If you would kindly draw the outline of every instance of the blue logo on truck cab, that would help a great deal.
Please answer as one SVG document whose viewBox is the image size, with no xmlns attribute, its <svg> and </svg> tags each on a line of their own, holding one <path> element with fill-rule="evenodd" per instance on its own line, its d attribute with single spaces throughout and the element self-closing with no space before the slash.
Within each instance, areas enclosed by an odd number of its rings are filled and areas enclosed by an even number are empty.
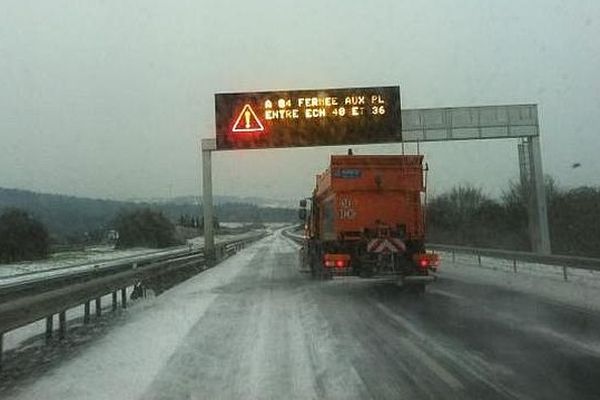
<svg viewBox="0 0 600 400">
<path fill-rule="evenodd" d="M 338 169 L 333 171 L 333 176 L 337 178 L 348 179 L 353 179 L 360 178 L 361 176 L 361 172 L 359 169 L 353 168 L 341 168 L 343 169 Z"/>
</svg>

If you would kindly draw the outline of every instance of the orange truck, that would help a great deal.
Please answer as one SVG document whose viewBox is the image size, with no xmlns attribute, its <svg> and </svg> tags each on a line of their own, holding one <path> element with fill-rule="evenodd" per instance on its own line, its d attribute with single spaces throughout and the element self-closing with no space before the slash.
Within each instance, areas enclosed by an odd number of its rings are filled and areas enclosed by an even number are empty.
<svg viewBox="0 0 600 400">
<path fill-rule="evenodd" d="M 311 198 L 300 201 L 299 215 L 305 226 L 305 241 L 302 251 L 302 260 L 305 269 L 310 271 L 314 277 L 325 279 L 338 275 L 357 275 L 362 277 L 389 276 L 399 279 L 419 292 L 425 291 L 426 284 L 434 280 L 430 272 L 436 270 L 439 264 L 438 255 L 425 251 L 425 225 L 424 210 L 426 169 L 423 165 L 423 155 L 352 155 L 349 150 L 349 155 L 333 155 L 328 170 L 316 176 L 316 185 Z"/>
</svg>

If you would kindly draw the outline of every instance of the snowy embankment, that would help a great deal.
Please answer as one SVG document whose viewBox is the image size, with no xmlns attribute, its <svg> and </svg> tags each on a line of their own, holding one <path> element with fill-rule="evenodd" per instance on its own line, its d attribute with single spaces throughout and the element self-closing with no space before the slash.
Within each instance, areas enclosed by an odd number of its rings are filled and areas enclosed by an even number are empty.
<svg viewBox="0 0 600 400">
<path fill-rule="evenodd" d="M 52 254 L 47 260 L 31 261 L 7 264 L 0 265 L 0 279 L 10 276 L 33 273 L 67 267 L 75 267 L 95 263 L 99 264 L 110 261 L 114 261 L 142 255 L 154 254 L 158 254 L 166 252 L 165 250 L 157 251 L 156 249 L 140 248 L 136 248 L 124 250 L 116 250 L 113 246 L 104 245 L 100 246 L 89 246 L 82 250 L 60 252 Z"/>
<path fill-rule="evenodd" d="M 520 292 L 539 296 L 551 301 L 566 305 L 579 307 L 600 312 L 600 272 L 574 268 L 567 268 L 567 280 L 564 279 L 563 267 L 542 264 L 522 262 L 517 262 L 517 270 L 515 274 L 513 261 L 488 257 L 481 257 L 481 267 L 476 256 L 456 253 L 454 263 L 450 252 L 441 252 L 442 262 L 439 275 L 441 279 L 448 278 L 469 282 L 508 288 Z"/>
<path fill-rule="evenodd" d="M 97 269 L 112 266 L 118 263 L 134 262 L 142 257 L 152 257 L 166 255 L 184 250 L 199 250 L 204 244 L 204 237 L 199 237 L 188 239 L 186 245 L 164 249 L 136 248 L 124 250 L 117 250 L 112 246 L 91 246 L 79 251 L 71 251 L 52 254 L 49 259 L 38 261 L 31 261 L 0 265 L 0 286 L 36 279 L 43 277 L 58 276 L 64 274 L 83 271 L 92 268 Z M 234 235 L 216 235 L 217 243 L 239 238 L 240 239 L 257 234 L 258 230 Z"/>
</svg>

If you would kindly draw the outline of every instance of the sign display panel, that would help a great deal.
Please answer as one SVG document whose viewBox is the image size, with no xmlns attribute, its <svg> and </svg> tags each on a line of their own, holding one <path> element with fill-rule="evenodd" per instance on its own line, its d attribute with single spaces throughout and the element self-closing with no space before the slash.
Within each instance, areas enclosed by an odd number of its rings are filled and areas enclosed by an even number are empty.
<svg viewBox="0 0 600 400">
<path fill-rule="evenodd" d="M 402 124 L 400 90 L 398 86 L 377 87 L 258 92 L 246 93 L 223 93 L 215 95 L 216 135 L 216 150 L 267 148 L 381 143 L 402 141 Z"/>
</svg>

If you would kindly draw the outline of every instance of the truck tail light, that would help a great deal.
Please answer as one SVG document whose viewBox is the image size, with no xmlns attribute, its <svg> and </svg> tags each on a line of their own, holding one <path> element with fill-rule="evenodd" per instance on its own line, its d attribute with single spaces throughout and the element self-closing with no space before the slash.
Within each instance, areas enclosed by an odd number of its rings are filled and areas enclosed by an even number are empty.
<svg viewBox="0 0 600 400">
<path fill-rule="evenodd" d="M 350 261 L 350 255 L 346 254 L 336 254 L 328 253 L 324 255 L 323 261 L 325 268 L 338 268 L 340 269 L 349 267 Z"/>
<path fill-rule="evenodd" d="M 432 253 L 419 253 L 414 255 L 414 260 L 419 268 L 425 270 L 430 268 L 436 270 L 440 263 L 440 258 L 438 254 Z"/>
</svg>

